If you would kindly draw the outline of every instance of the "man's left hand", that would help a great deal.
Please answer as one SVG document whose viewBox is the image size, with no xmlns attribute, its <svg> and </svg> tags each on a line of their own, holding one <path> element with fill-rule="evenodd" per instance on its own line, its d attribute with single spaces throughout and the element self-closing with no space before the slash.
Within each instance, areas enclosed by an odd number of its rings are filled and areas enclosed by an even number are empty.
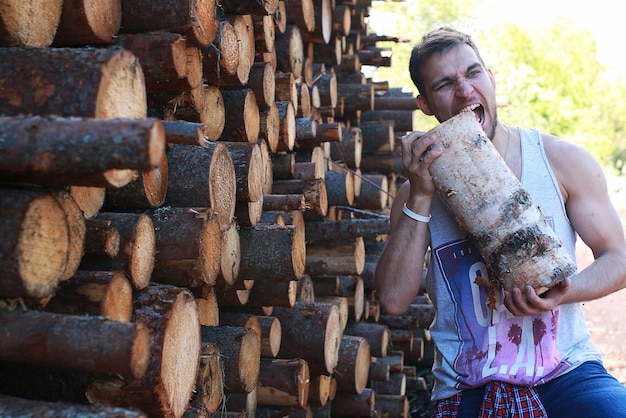
<svg viewBox="0 0 626 418">
<path fill-rule="evenodd" d="M 562 303 L 571 286 L 571 282 L 570 278 L 566 278 L 565 280 L 552 288 L 540 296 L 536 294 L 534 290 L 531 286 L 527 286 L 523 289 L 516 288 L 511 291 L 504 291 L 505 296 L 504 304 L 511 313 L 517 316 L 534 315 L 538 315 L 551 310 Z"/>
</svg>

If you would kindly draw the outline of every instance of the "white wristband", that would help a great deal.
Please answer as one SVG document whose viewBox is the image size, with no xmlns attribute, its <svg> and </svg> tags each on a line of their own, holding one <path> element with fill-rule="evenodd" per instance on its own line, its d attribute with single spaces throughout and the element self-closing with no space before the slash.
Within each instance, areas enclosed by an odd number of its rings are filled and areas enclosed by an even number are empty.
<svg viewBox="0 0 626 418">
<path fill-rule="evenodd" d="M 416 213 L 410 210 L 405 203 L 403 206 L 403 213 L 410 218 L 414 220 L 420 222 L 427 223 L 431 220 L 431 215 L 425 216 Z"/>
</svg>

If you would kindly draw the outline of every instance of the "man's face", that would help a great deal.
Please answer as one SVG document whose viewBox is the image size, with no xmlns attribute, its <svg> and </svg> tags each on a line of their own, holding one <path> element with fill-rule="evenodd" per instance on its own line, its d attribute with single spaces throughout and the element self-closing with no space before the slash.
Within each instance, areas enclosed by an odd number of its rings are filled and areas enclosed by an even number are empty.
<svg viewBox="0 0 626 418">
<path fill-rule="evenodd" d="M 467 45 L 463 44 L 446 50 L 440 54 L 433 54 L 424 64 L 421 70 L 424 79 L 425 89 L 424 95 L 417 99 L 421 109 L 428 115 L 434 115 L 441 123 L 469 106 L 475 107 L 473 110 L 480 122 L 484 131 L 489 138 L 493 139 L 497 122 L 497 114 L 495 102 L 495 80 L 491 71 L 485 68 L 473 49 Z"/>
</svg>

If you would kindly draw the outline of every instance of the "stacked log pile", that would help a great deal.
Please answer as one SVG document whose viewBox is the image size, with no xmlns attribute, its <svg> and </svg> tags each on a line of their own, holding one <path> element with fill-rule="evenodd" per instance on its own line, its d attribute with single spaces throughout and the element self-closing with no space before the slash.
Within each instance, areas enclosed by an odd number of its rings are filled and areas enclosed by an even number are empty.
<svg viewBox="0 0 626 418">
<path fill-rule="evenodd" d="M 426 383 L 409 364 L 432 362 L 432 346 L 425 331 L 434 313 L 426 294 L 418 297 L 405 316 L 391 316 L 379 311 L 372 273 L 389 229 L 387 212 L 402 173 L 395 140 L 411 128 L 415 99 L 363 77 L 361 65 L 391 65 L 388 50 L 375 45 L 390 38 L 366 33 L 370 0 L 200 0 L 50 1 L 36 20 L 22 1 L 10 0 L 0 12 L 5 25 L 0 28 L 0 269 L 0 416 L 52 410 L 57 417 L 80 413 L 107 416 L 223 417 L 344 416 L 408 416 L 408 389 L 428 396 Z"/>
</svg>

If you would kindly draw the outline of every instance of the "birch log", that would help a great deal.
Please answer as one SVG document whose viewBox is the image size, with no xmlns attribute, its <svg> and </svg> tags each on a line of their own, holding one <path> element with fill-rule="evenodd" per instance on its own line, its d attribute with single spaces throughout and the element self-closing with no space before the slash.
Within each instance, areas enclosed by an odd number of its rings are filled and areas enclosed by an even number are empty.
<svg viewBox="0 0 626 418">
<path fill-rule="evenodd" d="M 486 261 L 490 275 L 489 281 L 507 290 L 531 285 L 539 295 L 577 271 L 576 265 L 556 234 L 546 221 L 543 214 L 484 133 L 472 111 L 462 113 L 433 129 L 437 135 L 436 147 L 443 147 L 444 152 L 431 166 L 431 173 L 440 196 L 451 209 L 460 226 L 470 234 L 470 238 L 478 248 Z"/>
</svg>

